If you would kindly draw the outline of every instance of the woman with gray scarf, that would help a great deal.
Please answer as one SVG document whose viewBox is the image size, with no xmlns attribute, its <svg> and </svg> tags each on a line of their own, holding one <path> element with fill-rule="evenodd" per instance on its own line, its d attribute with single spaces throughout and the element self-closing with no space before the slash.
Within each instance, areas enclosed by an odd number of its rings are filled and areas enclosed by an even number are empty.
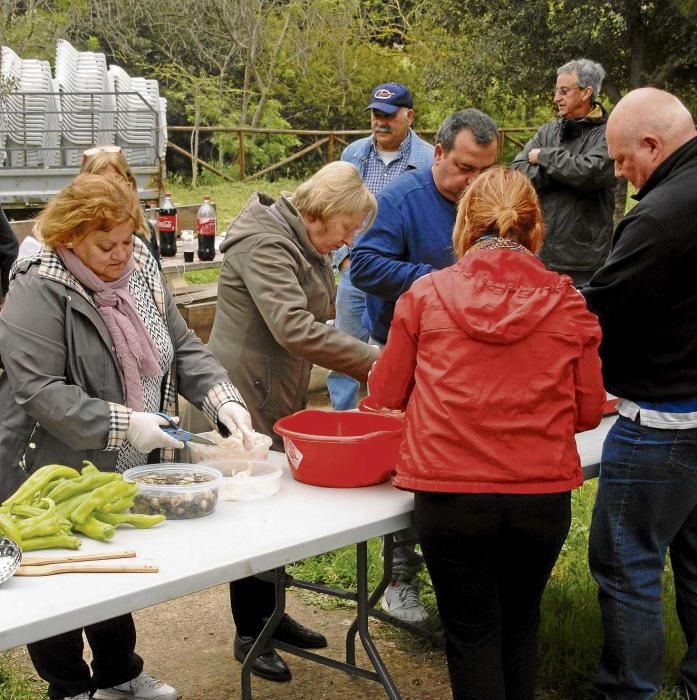
<svg viewBox="0 0 697 700">
<path fill-rule="evenodd" d="M 21 259 L 13 270 L 9 292 L 0 319 L 0 351 L 6 371 L 0 377 L 0 501 L 6 499 L 33 471 L 50 462 L 78 466 L 87 459 L 103 470 L 116 471 L 169 457 L 182 444 L 160 429 L 165 422 L 153 412 L 177 413 L 176 399 L 179 392 L 202 411 L 212 425 L 251 437 L 251 421 L 242 398 L 225 371 L 183 321 L 150 252 L 132 233 L 143 228 L 142 214 L 136 195 L 122 179 L 81 174 L 48 205 L 37 221 L 45 245 L 36 256 Z M 170 700 L 177 697 L 176 690 L 144 672 L 142 659 L 135 653 L 135 627 L 130 614 L 84 628 L 93 656 L 91 672 L 83 657 L 82 628 L 28 645 L 30 656 L 39 675 L 49 683 L 49 698 Z"/>
</svg>

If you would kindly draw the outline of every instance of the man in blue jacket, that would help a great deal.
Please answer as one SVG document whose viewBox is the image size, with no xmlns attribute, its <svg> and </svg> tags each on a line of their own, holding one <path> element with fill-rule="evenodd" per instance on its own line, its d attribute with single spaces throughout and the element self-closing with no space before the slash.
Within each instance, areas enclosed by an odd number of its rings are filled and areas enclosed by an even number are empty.
<svg viewBox="0 0 697 700">
<path fill-rule="evenodd" d="M 456 112 L 445 119 L 437 133 L 433 165 L 406 173 L 378 193 L 378 213 L 374 223 L 353 249 L 350 272 L 352 284 L 367 293 L 364 323 L 372 338 L 380 344 L 385 344 L 397 298 L 418 278 L 434 270 L 449 266 L 455 262 L 451 238 L 455 220 L 457 203 L 469 184 L 485 169 L 493 165 L 496 159 L 498 143 L 498 128 L 490 117 L 477 109 L 470 108 Z"/>
<path fill-rule="evenodd" d="M 375 342 L 385 345 L 397 298 L 419 277 L 453 264 L 452 230 L 455 222 L 457 203 L 467 188 L 482 171 L 495 163 L 498 146 L 498 129 L 491 117 L 476 109 L 470 108 L 456 112 L 445 119 L 438 131 L 432 165 L 406 173 L 388 185 L 377 194 L 378 214 L 372 226 L 353 249 L 350 271 L 352 284 L 367 293 L 363 324 Z M 419 598 L 416 575 L 424 563 L 412 544 L 398 544 L 415 538 L 414 529 L 398 532 L 393 556 L 392 585 L 387 587 L 382 603 L 383 608 L 396 617 L 408 622 L 423 622 L 428 616 Z"/>
<path fill-rule="evenodd" d="M 653 699 L 659 691 L 663 669 L 662 582 L 666 553 L 670 549 L 678 616 L 689 646 L 680 667 L 686 697 L 697 698 L 697 201 L 697 132 L 691 114 L 674 95 L 652 88 L 641 88 L 626 95 L 615 107 L 607 123 L 607 141 L 617 177 L 626 177 L 635 187 L 637 203 L 618 224 L 607 261 L 583 290 L 590 309 L 598 315 L 603 334 L 600 350 L 605 387 L 621 399 L 618 405 L 619 417 L 608 434 L 603 447 L 598 490 L 589 537 L 589 563 L 598 587 L 605 638 L 596 685 L 603 698 Z"/>
<path fill-rule="evenodd" d="M 368 190 L 376 194 L 386 185 L 404 173 L 431 164 L 434 150 L 433 146 L 416 135 L 412 128 L 414 116 L 413 98 L 409 88 L 399 83 L 382 83 L 372 90 L 370 104 L 365 108 L 371 112 L 371 128 L 374 135 L 354 141 L 344 149 L 341 159 L 356 165 Z M 335 325 L 339 329 L 367 343 L 369 335 L 367 329 L 363 327 L 362 320 L 365 309 L 365 293 L 351 284 L 349 270 L 351 262 L 349 247 L 344 245 L 334 253 L 334 264 L 341 273 L 337 292 Z M 327 382 L 333 408 L 337 410 L 348 410 L 357 406 L 359 384 L 356 380 L 344 374 L 330 370 Z"/>
</svg>

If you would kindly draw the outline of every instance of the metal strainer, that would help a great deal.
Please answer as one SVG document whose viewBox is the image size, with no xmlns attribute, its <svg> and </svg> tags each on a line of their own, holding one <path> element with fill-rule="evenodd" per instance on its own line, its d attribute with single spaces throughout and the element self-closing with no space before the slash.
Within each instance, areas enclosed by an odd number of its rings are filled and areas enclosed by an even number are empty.
<svg viewBox="0 0 697 700">
<path fill-rule="evenodd" d="M 12 576 L 21 563 L 22 556 L 20 548 L 15 541 L 7 537 L 0 537 L 0 585 Z"/>
</svg>

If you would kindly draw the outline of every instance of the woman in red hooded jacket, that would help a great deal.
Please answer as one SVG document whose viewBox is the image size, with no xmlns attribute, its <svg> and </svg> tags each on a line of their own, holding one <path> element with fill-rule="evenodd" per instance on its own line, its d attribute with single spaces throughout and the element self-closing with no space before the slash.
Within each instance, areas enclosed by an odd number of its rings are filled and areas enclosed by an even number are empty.
<svg viewBox="0 0 697 700">
<path fill-rule="evenodd" d="M 598 349 L 601 336 L 599 325 L 569 278 L 547 270 L 534 254 L 542 244 L 543 228 L 538 200 L 532 185 L 523 174 L 497 167 L 482 174 L 470 187 L 460 202 L 453 237 L 457 264 L 419 279 L 398 301 L 386 345 L 369 378 L 369 390 L 378 406 L 406 411 L 405 433 L 396 470 L 395 486 L 415 492 L 415 527 L 431 577 L 446 635 L 446 651 L 453 695 L 458 700 L 533 700 L 540 599 L 570 526 L 570 491 L 583 482 L 574 434 L 598 425 L 605 400 Z"/>
</svg>

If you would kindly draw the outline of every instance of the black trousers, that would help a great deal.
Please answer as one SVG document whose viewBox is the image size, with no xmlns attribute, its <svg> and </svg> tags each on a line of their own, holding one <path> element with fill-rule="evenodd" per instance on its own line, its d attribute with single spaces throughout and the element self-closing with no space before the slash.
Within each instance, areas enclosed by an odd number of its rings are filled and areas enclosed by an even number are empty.
<svg viewBox="0 0 697 700">
<path fill-rule="evenodd" d="M 275 588 L 274 584 L 253 576 L 230 582 L 230 598 L 232 614 L 238 634 L 242 636 L 258 636 L 263 628 L 266 618 L 270 617 L 275 607 Z"/>
<path fill-rule="evenodd" d="M 92 671 L 83 658 L 83 628 L 78 629 L 26 645 L 32 661 L 39 676 L 48 683 L 48 696 L 53 700 L 88 692 L 92 693 L 98 688 L 107 688 L 127 682 L 140 674 L 143 668 L 143 661 L 135 652 L 136 634 L 132 615 L 128 614 L 85 627 L 84 631 L 93 654 Z"/>
<path fill-rule="evenodd" d="M 415 496 L 415 524 L 425 561 L 431 577 L 446 638 L 446 655 L 454 700 L 533 700 L 541 597 L 569 529 L 571 516 L 569 492 L 537 495 L 499 494 L 457 494 L 417 492 Z"/>
</svg>

